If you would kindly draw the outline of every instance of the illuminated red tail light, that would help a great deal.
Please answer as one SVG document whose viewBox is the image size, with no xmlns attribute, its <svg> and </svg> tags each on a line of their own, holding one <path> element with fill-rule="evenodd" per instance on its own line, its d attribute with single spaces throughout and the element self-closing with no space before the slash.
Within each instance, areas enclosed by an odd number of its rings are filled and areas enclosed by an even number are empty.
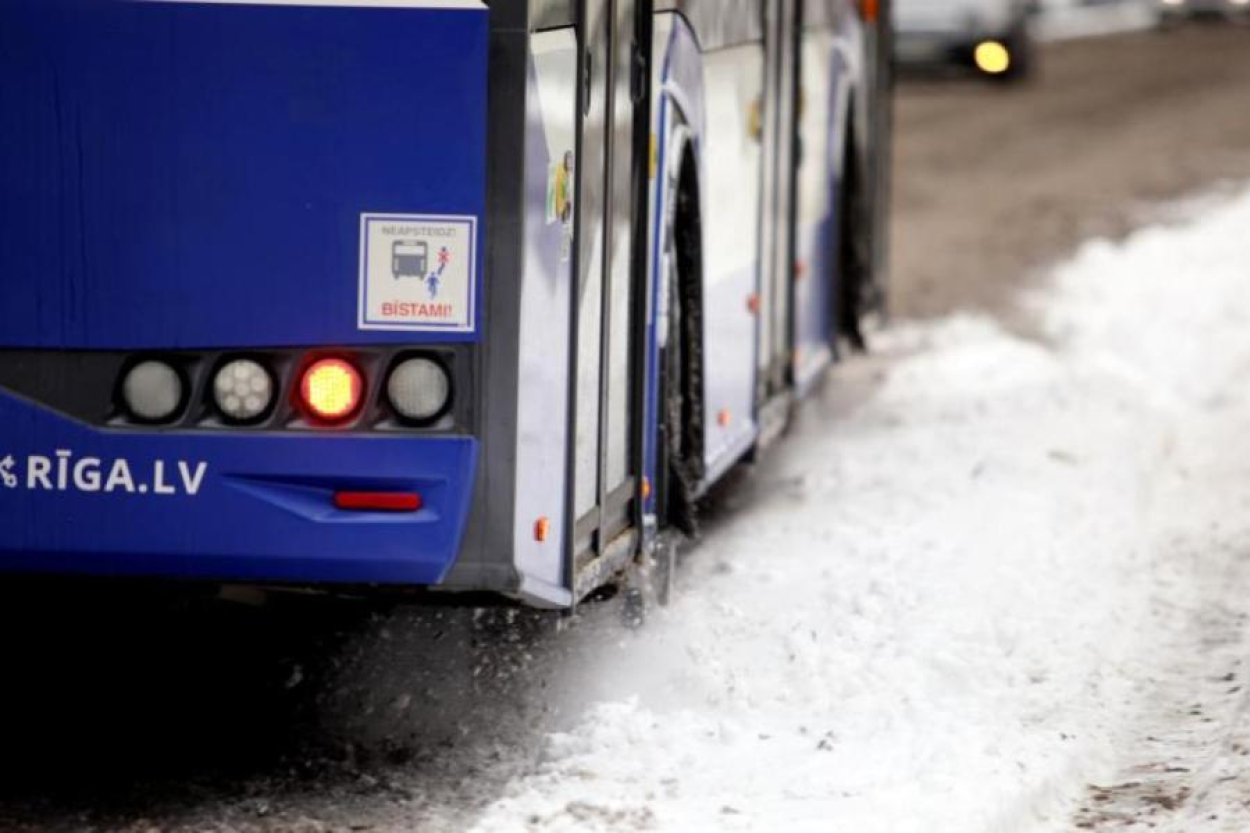
<svg viewBox="0 0 1250 833">
<path fill-rule="evenodd" d="M 356 413 L 361 403 L 364 387 L 362 375 L 356 367 L 347 361 L 336 358 L 325 358 L 314 362 L 304 371 L 300 386 L 300 394 L 303 405 L 311 416 L 318 421 L 328 423 L 343 422 Z"/>
</svg>

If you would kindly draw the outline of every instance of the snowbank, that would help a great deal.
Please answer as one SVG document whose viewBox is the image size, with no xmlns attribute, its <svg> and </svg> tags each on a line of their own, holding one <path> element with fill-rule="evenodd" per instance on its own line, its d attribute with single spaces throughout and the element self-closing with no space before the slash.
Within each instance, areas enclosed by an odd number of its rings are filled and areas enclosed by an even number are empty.
<svg viewBox="0 0 1250 833">
<path fill-rule="evenodd" d="M 540 755 L 478 822 L 477 831 L 558 830 L 941 831 L 1061 830 L 1085 783 L 1106 771 L 1122 707 L 1141 680 L 1155 641 L 1152 597 L 1186 598 L 1185 564 L 1169 557 L 1163 534 L 1170 514 L 1200 526 L 1214 505 L 1160 501 L 1160 486 L 1178 466 L 1175 441 L 1193 415 L 1225 406 L 1250 376 L 1250 285 L 1242 265 L 1250 261 L 1249 194 L 1183 225 L 1142 231 L 1122 244 L 1092 243 L 1058 271 L 1036 310 L 1052 340 L 1041 344 L 1006 333 L 991 321 L 967 316 L 933 326 L 902 326 L 882 340 L 878 361 L 841 368 L 823 399 L 806 407 L 798 429 L 754 476 L 733 519 L 719 525 L 690 557 L 677 605 L 595 658 L 566 669 L 549 696 L 593 704 L 569 731 L 551 736 Z M 865 401 L 847 406 L 846 387 L 872 388 Z"/>
</svg>

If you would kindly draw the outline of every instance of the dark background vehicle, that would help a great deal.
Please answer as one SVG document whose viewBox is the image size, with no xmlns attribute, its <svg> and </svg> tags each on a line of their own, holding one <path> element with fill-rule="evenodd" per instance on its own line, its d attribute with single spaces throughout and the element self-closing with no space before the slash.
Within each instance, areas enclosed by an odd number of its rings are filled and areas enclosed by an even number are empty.
<svg viewBox="0 0 1250 833">
<path fill-rule="evenodd" d="M 1031 0 L 899 0 L 894 11 L 896 60 L 905 67 L 963 67 L 978 70 L 988 75 L 1009 80 L 1023 79 L 1033 72 L 1035 61 L 1035 51 L 1030 23 L 1037 4 Z"/>
<path fill-rule="evenodd" d="M 1178 23 L 1186 19 L 1197 18 L 1250 20 L 1250 0 L 1156 0 L 1162 24 L 1166 25 Z"/>
</svg>

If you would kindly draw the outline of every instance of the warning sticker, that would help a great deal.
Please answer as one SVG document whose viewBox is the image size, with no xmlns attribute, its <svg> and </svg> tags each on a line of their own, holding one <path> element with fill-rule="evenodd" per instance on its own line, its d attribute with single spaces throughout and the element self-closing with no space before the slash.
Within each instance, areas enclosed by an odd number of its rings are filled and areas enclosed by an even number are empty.
<svg viewBox="0 0 1250 833">
<path fill-rule="evenodd" d="M 365 330 L 471 332 L 475 329 L 477 221 L 472 217 L 364 214 L 362 218 L 359 328 Z"/>
</svg>

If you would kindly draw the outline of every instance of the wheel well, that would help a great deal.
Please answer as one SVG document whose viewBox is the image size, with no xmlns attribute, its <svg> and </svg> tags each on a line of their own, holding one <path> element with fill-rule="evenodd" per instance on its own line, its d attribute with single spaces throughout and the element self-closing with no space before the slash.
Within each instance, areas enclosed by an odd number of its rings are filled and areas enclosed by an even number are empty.
<svg viewBox="0 0 1250 833">
<path fill-rule="evenodd" d="M 694 494 L 705 473 L 704 458 L 705 421 L 703 395 L 703 294 L 701 204 L 697 158 L 688 142 L 681 150 L 671 224 L 673 267 L 668 286 L 669 322 L 668 347 L 664 360 L 663 445 L 666 488 L 665 510 L 674 524 L 692 533 L 694 521 Z"/>
<path fill-rule="evenodd" d="M 862 351 L 865 346 L 861 323 L 865 308 L 865 291 L 868 287 L 872 265 L 871 208 L 866 198 L 865 179 L 867 175 L 859 151 L 853 108 L 848 116 L 843 154 L 843 168 L 838 198 L 838 221 L 837 282 L 836 291 L 831 293 L 834 304 L 835 338 L 845 337 L 853 350 Z"/>
</svg>

